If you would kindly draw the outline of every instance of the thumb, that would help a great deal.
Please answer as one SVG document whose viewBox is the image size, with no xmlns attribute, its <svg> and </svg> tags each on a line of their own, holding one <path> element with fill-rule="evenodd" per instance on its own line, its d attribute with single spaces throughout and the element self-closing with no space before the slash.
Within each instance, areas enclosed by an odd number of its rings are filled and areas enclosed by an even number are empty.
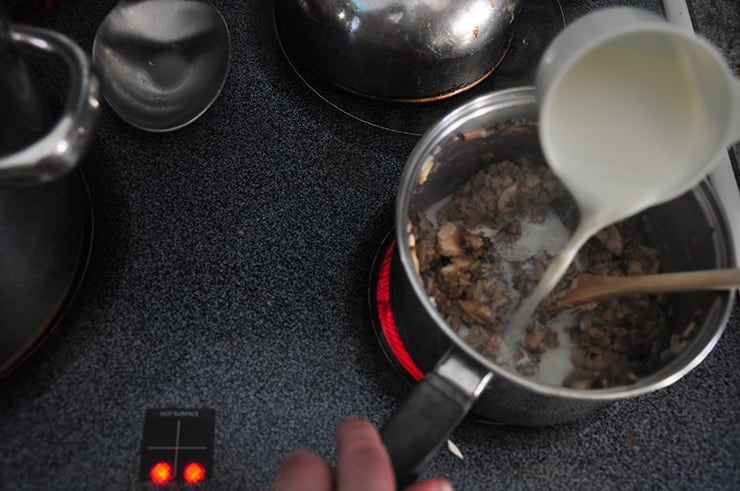
<svg viewBox="0 0 740 491">
<path fill-rule="evenodd" d="M 446 480 L 439 478 L 433 478 L 420 482 L 416 483 L 404 489 L 404 491 L 453 491 L 452 485 Z"/>
</svg>

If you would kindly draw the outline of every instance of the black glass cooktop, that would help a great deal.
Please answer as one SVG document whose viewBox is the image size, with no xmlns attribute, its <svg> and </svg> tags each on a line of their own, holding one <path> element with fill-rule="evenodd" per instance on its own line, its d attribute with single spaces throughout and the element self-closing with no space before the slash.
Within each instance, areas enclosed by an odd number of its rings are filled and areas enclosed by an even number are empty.
<svg viewBox="0 0 740 491">
<path fill-rule="evenodd" d="M 505 60 L 481 86 L 435 105 L 380 105 L 345 93 L 287 64 L 276 35 L 272 2 L 211 1 L 227 19 L 233 44 L 230 73 L 219 99 L 197 122 L 171 133 L 153 134 L 130 127 L 105 106 L 93 144 L 80 167 L 86 178 L 95 215 L 93 248 L 85 278 L 53 334 L 0 382 L 0 489 L 141 489 L 144 481 L 151 489 L 268 489 L 282 457 L 294 448 L 308 448 L 335 464 L 334 430 L 344 416 L 359 415 L 382 427 L 408 390 L 408 384 L 391 369 L 377 341 L 368 305 L 368 281 L 374 255 L 393 222 L 394 201 L 402 169 L 420 133 L 447 110 L 486 90 L 531 82 L 539 51 L 561 26 L 589 10 L 614 5 L 635 5 L 661 13 L 660 0 L 558 0 L 528 1 L 521 25 L 539 26 L 519 31 Z M 466 421 L 450 436 L 463 459 L 444 449 L 428 464 L 424 476 L 445 476 L 459 489 L 737 489 L 740 428 L 737 405 L 740 364 L 740 334 L 737 305 L 724 334 L 705 361 L 676 383 L 652 394 L 616 402 L 589 418 L 555 427 L 511 428 Z M 89 53 L 97 28 L 117 0 L 58 2 L 36 21 L 43 27 L 65 33 Z M 701 29 L 732 46 L 736 1 L 705 0 Z M 43 88 L 53 98 L 67 92 L 50 65 Z"/>
</svg>

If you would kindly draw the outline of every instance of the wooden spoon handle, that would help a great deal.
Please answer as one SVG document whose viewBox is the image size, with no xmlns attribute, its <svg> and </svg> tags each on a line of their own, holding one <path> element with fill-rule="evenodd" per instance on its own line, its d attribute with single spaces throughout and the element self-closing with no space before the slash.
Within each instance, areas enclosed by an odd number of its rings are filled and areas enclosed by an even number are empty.
<svg viewBox="0 0 740 491">
<path fill-rule="evenodd" d="M 642 294 L 668 292 L 678 292 L 704 290 L 722 290 L 740 287 L 740 269 L 721 269 L 713 270 L 671 273 L 651 275 L 620 276 L 603 276 L 580 273 L 574 283 L 574 287 L 555 300 L 551 308 L 555 310 L 560 310 L 577 305 L 628 294 Z"/>
</svg>

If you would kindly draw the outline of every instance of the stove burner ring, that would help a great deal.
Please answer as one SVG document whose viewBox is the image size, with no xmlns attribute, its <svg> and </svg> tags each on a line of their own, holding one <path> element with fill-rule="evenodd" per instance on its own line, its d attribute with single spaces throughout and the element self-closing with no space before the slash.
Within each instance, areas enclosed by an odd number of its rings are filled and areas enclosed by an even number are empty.
<svg viewBox="0 0 740 491">
<path fill-rule="evenodd" d="M 403 371 L 415 381 L 420 381 L 424 375 L 412 358 L 400 337 L 393 314 L 390 295 L 390 272 L 393 255 L 396 245 L 395 239 L 386 240 L 378 253 L 385 251 L 379 266 L 375 283 L 375 301 L 371 308 L 374 307 L 373 317 L 377 320 L 376 324 L 379 328 L 376 332 L 387 356 L 398 364 Z"/>
<path fill-rule="evenodd" d="M 394 235 L 395 227 L 384 237 L 373 261 L 368 291 L 370 311 L 373 330 L 383 353 L 395 372 L 405 381 L 410 384 L 414 384 L 420 381 L 425 376 L 419 365 L 420 360 L 413 357 L 410 353 L 401 335 L 403 326 L 393 312 L 391 275 L 397 244 Z M 474 406 L 468 415 L 469 419 L 478 423 L 489 425 L 501 425 L 502 423 L 490 418 L 483 414 Z"/>
</svg>

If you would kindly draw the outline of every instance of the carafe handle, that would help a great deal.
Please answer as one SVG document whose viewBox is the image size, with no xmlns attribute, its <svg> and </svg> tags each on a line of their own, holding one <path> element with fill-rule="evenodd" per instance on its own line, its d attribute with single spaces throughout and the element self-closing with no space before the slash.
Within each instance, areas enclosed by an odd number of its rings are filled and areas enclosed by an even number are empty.
<svg viewBox="0 0 740 491">
<path fill-rule="evenodd" d="M 61 59 L 69 69 L 70 90 L 62 112 L 56 124 L 40 139 L 20 150 L 0 157 L 0 182 L 39 182 L 50 181 L 62 176 L 74 168 L 88 147 L 93 135 L 93 131 L 99 115 L 100 105 L 100 85 L 87 54 L 69 38 L 53 31 L 35 27 L 11 24 L 5 17 L 0 22 L 1 35 L 10 41 L 9 49 L 16 49 L 21 53 L 50 55 Z"/>
<path fill-rule="evenodd" d="M 740 79 L 735 78 L 732 85 L 732 103 L 733 111 L 730 131 L 728 144 L 731 145 L 740 141 Z"/>
</svg>

